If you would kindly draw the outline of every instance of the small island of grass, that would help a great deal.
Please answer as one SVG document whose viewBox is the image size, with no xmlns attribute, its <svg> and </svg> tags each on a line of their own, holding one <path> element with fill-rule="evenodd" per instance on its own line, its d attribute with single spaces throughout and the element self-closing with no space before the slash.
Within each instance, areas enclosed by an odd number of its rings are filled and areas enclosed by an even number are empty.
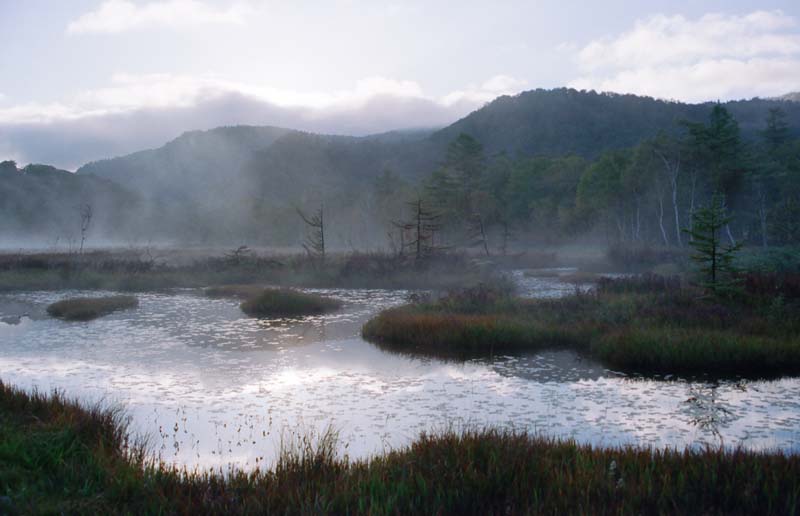
<svg viewBox="0 0 800 516">
<path fill-rule="evenodd" d="M 800 372 L 800 320 L 797 316 L 799 301 L 789 295 L 794 287 L 778 279 L 753 276 L 747 278 L 745 295 L 737 299 L 721 299 L 708 296 L 700 289 L 684 283 L 679 279 L 650 275 L 624 279 L 602 279 L 594 290 L 558 299 L 524 299 L 482 288 L 459 292 L 440 300 L 414 304 L 386 310 L 368 322 L 362 329 L 363 337 L 390 351 L 442 357 L 465 358 L 502 353 L 526 352 L 547 348 L 566 347 L 590 354 L 609 366 L 629 372 L 767 376 Z"/>
<path fill-rule="evenodd" d="M 216 299 L 218 298 L 251 299 L 256 297 L 264 291 L 264 287 L 256 285 L 245 285 L 224 285 L 209 287 L 204 289 L 205 296 Z"/>
<path fill-rule="evenodd" d="M 105 296 L 107 297 L 83 298 L 79 298 L 67 299 L 50 304 L 47 308 L 47 313 L 54 317 L 70 321 L 85 321 L 92 320 L 107 315 L 116 311 L 138 307 L 138 301 L 136 297 L 132 296 Z"/>
<path fill-rule="evenodd" d="M 286 288 L 263 288 L 260 293 L 244 302 L 240 306 L 243 312 L 254 317 L 293 317 L 307 315 L 317 315 L 338 309 L 342 303 L 336 299 Z"/>
</svg>

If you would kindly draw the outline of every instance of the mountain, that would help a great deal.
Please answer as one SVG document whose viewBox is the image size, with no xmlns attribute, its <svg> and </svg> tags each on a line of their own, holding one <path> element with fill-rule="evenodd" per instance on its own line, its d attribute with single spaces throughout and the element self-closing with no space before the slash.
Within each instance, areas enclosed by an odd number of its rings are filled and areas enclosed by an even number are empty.
<svg viewBox="0 0 800 516">
<path fill-rule="evenodd" d="M 642 97 L 561 89 L 535 90 L 499 98 L 444 129 L 399 131 L 362 137 L 322 135 L 274 127 L 236 126 L 189 132 L 159 148 L 87 164 L 78 170 L 77 177 L 92 175 L 109 180 L 137 194 L 143 200 L 133 218 L 147 238 L 179 238 L 188 242 L 223 243 L 247 242 L 292 245 L 302 238 L 303 228 L 295 209 L 311 210 L 324 203 L 331 213 L 339 235 L 332 239 L 343 246 L 385 237 L 385 230 L 369 223 L 377 209 L 373 195 L 379 177 L 388 177 L 388 184 L 414 185 L 434 171 L 444 159 L 448 144 L 463 132 L 476 138 L 489 156 L 503 152 L 513 157 L 576 155 L 590 160 L 608 149 L 630 147 L 663 131 L 676 134 L 683 130 L 679 121 L 706 121 L 713 103 L 687 104 Z M 744 138 L 755 139 L 771 107 L 782 107 L 794 136 L 800 134 L 800 103 L 778 100 L 754 99 L 724 103 L 738 121 Z"/>
<path fill-rule="evenodd" d="M 794 92 L 788 93 L 777 98 L 776 100 L 779 100 L 795 102 L 800 102 L 800 91 L 796 92 Z"/>
<path fill-rule="evenodd" d="M 646 138 L 653 137 L 660 131 L 678 133 L 681 129 L 679 121 L 701 122 L 706 120 L 713 103 L 691 104 L 658 100 L 649 97 L 580 91 L 563 88 L 551 90 L 540 89 L 521 93 L 515 96 L 503 96 L 433 135 L 432 139 L 442 146 L 464 132 L 480 141 L 489 155 L 505 152 L 513 156 L 555 156 L 573 154 L 588 158 L 597 157 L 603 150 L 633 146 Z M 769 108 L 779 106 L 787 112 L 787 119 L 796 134 L 800 134 L 800 106 L 776 100 L 753 99 L 723 103 L 736 119 L 745 138 L 754 138 L 762 127 Z"/>
<path fill-rule="evenodd" d="M 93 214 L 89 231 L 92 238 L 111 238 L 127 232 L 130 214 L 136 212 L 140 199 L 134 194 L 110 180 L 90 175 L 79 175 L 49 166 L 32 164 L 20 169 L 11 160 L 0 163 L 0 221 L 0 244 L 5 244 L 4 240 L 22 242 L 77 244 L 80 235 L 81 209 L 89 204 Z"/>
</svg>

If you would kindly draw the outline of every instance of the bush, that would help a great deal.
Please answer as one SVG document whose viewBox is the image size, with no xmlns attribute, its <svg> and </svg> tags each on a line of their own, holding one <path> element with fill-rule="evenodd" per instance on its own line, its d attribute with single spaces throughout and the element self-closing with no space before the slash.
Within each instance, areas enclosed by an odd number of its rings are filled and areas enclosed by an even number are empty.
<svg viewBox="0 0 800 516">
<path fill-rule="evenodd" d="M 52 316 L 66 320 L 75 321 L 88 321 L 111 313 L 120 310 L 138 307 L 138 299 L 132 296 L 108 296 L 110 297 L 86 298 L 76 298 L 59 301 L 52 304 L 47 307 L 47 313 Z"/>
<path fill-rule="evenodd" d="M 260 294 L 242 303 L 240 307 L 247 315 L 258 317 L 288 317 L 321 314 L 339 308 L 342 303 L 338 300 L 314 294 L 305 293 L 290 289 L 283 288 L 279 289 L 268 288 L 263 290 Z"/>
</svg>

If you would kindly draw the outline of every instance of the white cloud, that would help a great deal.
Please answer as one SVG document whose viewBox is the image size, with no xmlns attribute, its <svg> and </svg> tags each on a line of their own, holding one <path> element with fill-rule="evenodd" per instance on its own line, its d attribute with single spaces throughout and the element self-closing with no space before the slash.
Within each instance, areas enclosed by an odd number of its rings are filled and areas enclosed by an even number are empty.
<svg viewBox="0 0 800 516">
<path fill-rule="evenodd" d="M 67 32 L 71 34 L 90 33 L 118 33 L 131 30 L 156 27 L 163 28 L 183 28 L 200 25 L 217 24 L 225 24 L 244 25 L 252 7 L 244 3 L 237 3 L 225 9 L 214 8 L 198 0 L 175 0 L 153 1 L 140 5 L 127 0 L 107 0 L 96 9 L 82 15 L 68 25 Z"/>
<path fill-rule="evenodd" d="M 159 146 L 185 131 L 228 125 L 272 125 L 320 133 L 363 135 L 410 127 L 435 127 L 449 124 L 500 94 L 517 92 L 524 82 L 507 76 L 494 77 L 483 83 L 440 97 L 426 95 L 422 87 L 413 81 L 376 77 L 362 79 L 349 89 L 330 92 L 285 90 L 225 80 L 215 76 L 195 76 L 160 74 L 138 75 L 117 74 L 107 85 L 55 103 L 0 106 L 0 155 L 16 157 L 22 162 L 30 161 L 48 163 L 64 168 L 73 169 L 89 161 Z"/>
<path fill-rule="evenodd" d="M 575 60 L 583 75 L 569 83 L 572 87 L 641 94 L 692 101 L 775 95 L 800 88 L 800 32 L 797 21 L 779 11 L 758 11 L 744 15 L 708 14 L 696 19 L 674 16 L 657 15 L 636 22 L 633 29 L 617 36 L 604 38 L 590 42 L 575 53 Z"/>
<path fill-rule="evenodd" d="M 313 111 L 344 111 L 362 107 L 377 97 L 423 100 L 444 108 L 459 104 L 462 111 L 476 108 L 499 95 L 519 92 L 526 82 L 503 75 L 495 76 L 479 86 L 456 91 L 439 98 L 427 96 L 418 82 L 381 77 L 370 77 L 358 81 L 352 89 L 330 92 L 285 90 L 260 85 L 230 81 L 213 75 L 199 76 L 164 74 L 149 74 L 141 75 L 117 74 L 112 77 L 110 85 L 81 93 L 73 98 L 59 102 L 46 104 L 31 103 L 0 108 L 0 123 L 31 124 L 132 112 L 143 109 L 188 108 L 233 94 L 245 97 L 254 101 L 285 108 L 301 108 Z"/>
<path fill-rule="evenodd" d="M 466 89 L 454 91 L 442 97 L 441 102 L 447 106 L 463 103 L 479 105 L 486 103 L 499 96 L 517 93 L 523 90 L 528 85 L 527 81 L 518 79 L 505 75 L 498 75 L 489 79 L 479 86 L 473 85 L 468 86 Z"/>
</svg>

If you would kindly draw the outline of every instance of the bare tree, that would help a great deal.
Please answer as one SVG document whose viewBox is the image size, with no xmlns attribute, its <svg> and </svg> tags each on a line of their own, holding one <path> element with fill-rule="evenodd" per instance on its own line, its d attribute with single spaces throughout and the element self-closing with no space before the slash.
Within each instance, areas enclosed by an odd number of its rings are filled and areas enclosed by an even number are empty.
<svg viewBox="0 0 800 516">
<path fill-rule="evenodd" d="M 679 247 L 683 246 L 681 234 L 681 228 L 679 212 L 678 191 L 678 182 L 681 166 L 681 155 L 680 150 L 674 150 L 671 157 L 667 151 L 654 146 L 654 151 L 661 160 L 664 166 L 665 174 L 670 186 L 675 223 L 676 233 L 676 242 Z"/>
<path fill-rule="evenodd" d="M 475 213 L 472 218 L 470 226 L 470 232 L 471 244 L 483 247 L 485 253 L 487 257 L 490 256 L 484 221 L 480 213 Z"/>
<path fill-rule="evenodd" d="M 305 240 L 303 246 L 309 256 L 320 260 L 324 264 L 326 251 L 325 246 L 325 235 L 324 212 L 324 207 L 321 205 L 319 209 L 310 217 L 306 215 L 298 208 L 297 212 L 307 226 L 307 235 Z"/>
<path fill-rule="evenodd" d="M 413 210 L 411 220 L 392 223 L 400 230 L 402 240 L 401 244 L 401 248 L 409 247 L 414 250 L 416 260 L 420 260 L 425 257 L 430 256 L 437 248 L 434 243 L 434 234 L 441 229 L 441 224 L 439 223 L 440 215 L 426 208 L 422 199 L 418 198 L 417 200 L 407 203 Z M 410 241 L 406 242 L 404 235 L 406 232 L 411 233 L 413 237 Z"/>
<path fill-rule="evenodd" d="M 81 235 L 79 253 L 81 256 L 83 253 L 84 247 L 88 232 L 91 226 L 93 215 L 93 210 L 91 204 L 88 203 L 80 207 L 80 211 L 81 223 L 80 227 Z"/>
</svg>

